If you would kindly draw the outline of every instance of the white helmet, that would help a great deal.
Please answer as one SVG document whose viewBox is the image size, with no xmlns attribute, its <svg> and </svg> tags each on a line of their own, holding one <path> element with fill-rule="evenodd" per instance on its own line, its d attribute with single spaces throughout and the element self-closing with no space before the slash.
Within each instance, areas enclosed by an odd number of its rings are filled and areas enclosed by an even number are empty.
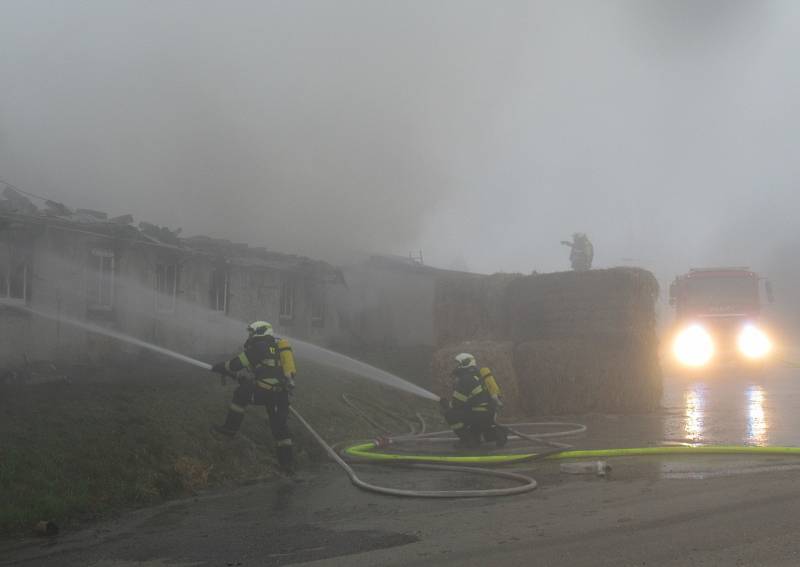
<svg viewBox="0 0 800 567">
<path fill-rule="evenodd" d="M 251 338 L 256 337 L 273 336 L 273 330 L 272 326 L 269 322 L 263 321 L 256 321 L 251 323 L 247 327 L 248 333 Z"/>
<path fill-rule="evenodd" d="M 473 367 L 477 366 L 476 360 L 474 356 L 468 353 L 461 353 L 455 356 L 455 360 L 457 363 L 459 368 L 466 368 Z"/>
</svg>

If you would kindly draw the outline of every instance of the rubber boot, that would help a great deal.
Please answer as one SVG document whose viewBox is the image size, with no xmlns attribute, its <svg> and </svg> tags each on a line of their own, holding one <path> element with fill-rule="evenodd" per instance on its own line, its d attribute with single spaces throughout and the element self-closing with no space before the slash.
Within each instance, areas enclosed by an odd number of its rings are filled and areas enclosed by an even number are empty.
<svg viewBox="0 0 800 567">
<path fill-rule="evenodd" d="M 222 426 L 214 426 L 213 430 L 218 433 L 230 437 L 234 437 L 238 431 L 244 419 L 244 414 L 242 413 L 229 410 L 225 422 Z"/>
<path fill-rule="evenodd" d="M 498 448 L 502 448 L 506 446 L 508 439 L 508 428 L 498 425 L 494 427 L 495 433 L 495 443 Z"/>
<path fill-rule="evenodd" d="M 477 448 L 481 446 L 481 437 L 480 433 L 477 434 L 466 428 L 455 431 L 459 439 L 454 446 L 457 450 Z"/>
<path fill-rule="evenodd" d="M 294 467 L 293 448 L 290 444 L 289 446 L 278 446 L 276 449 L 276 453 L 280 472 L 285 475 L 290 476 L 294 476 L 295 472 Z"/>
</svg>

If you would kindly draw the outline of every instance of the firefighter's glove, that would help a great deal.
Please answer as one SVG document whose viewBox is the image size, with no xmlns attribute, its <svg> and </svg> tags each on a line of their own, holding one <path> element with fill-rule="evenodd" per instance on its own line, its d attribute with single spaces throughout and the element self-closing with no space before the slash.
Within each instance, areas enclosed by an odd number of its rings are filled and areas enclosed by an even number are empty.
<svg viewBox="0 0 800 567">
<path fill-rule="evenodd" d="M 224 362 L 214 364 L 211 368 L 212 372 L 216 373 L 220 375 L 220 382 L 221 386 L 227 386 L 227 378 L 230 377 L 230 373 L 226 368 Z"/>
<path fill-rule="evenodd" d="M 289 395 L 293 395 L 295 390 L 295 386 L 296 386 L 294 379 L 294 374 L 291 375 L 285 378 L 285 387 Z"/>
</svg>

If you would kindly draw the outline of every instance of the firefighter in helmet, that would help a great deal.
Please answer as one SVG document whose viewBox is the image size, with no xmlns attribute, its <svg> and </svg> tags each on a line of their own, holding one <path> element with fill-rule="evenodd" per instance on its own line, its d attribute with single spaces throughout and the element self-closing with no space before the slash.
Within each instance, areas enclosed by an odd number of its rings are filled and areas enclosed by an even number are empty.
<svg viewBox="0 0 800 567">
<path fill-rule="evenodd" d="M 214 431 L 232 438 L 237 433 L 244 418 L 246 407 L 252 403 L 265 406 L 273 438 L 276 444 L 276 452 L 279 466 L 282 472 L 289 474 L 294 473 L 292 440 L 287 423 L 289 412 L 289 397 L 293 390 L 296 367 L 291 347 L 288 341 L 274 336 L 272 325 L 264 321 L 256 321 L 247 326 L 248 336 L 242 353 L 227 361 L 214 364 L 212 371 L 237 378 L 239 385 L 234 392 L 225 423 L 221 426 L 215 426 Z"/>
<path fill-rule="evenodd" d="M 591 269 L 594 255 L 593 245 L 586 234 L 582 233 L 574 233 L 572 237 L 572 242 L 566 241 L 560 243 L 571 248 L 570 259 L 572 269 L 576 271 L 586 271 Z"/>
<path fill-rule="evenodd" d="M 470 447 L 479 446 L 482 438 L 496 443 L 498 447 L 505 446 L 507 439 L 507 430 L 495 422 L 496 406 L 479 370 L 474 356 L 468 353 L 461 353 L 455 356 L 456 367 L 453 372 L 454 380 L 453 392 L 450 400 L 442 399 L 442 409 L 447 422 L 459 438 L 461 446 Z"/>
</svg>

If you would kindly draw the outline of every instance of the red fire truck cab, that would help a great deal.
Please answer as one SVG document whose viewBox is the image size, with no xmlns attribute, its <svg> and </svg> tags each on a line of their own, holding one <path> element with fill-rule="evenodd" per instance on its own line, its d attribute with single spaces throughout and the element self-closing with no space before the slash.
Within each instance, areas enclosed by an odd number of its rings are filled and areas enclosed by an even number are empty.
<svg viewBox="0 0 800 567">
<path fill-rule="evenodd" d="M 672 353 L 679 364 L 686 367 L 702 368 L 715 363 L 762 363 L 768 359 L 773 350 L 773 342 L 761 319 L 762 304 L 760 290 L 763 280 L 767 301 L 773 302 L 773 294 L 771 284 L 746 267 L 721 267 L 713 268 L 691 269 L 688 273 L 678 276 L 670 286 L 670 304 L 675 308 L 676 327 L 672 341 Z"/>
</svg>

